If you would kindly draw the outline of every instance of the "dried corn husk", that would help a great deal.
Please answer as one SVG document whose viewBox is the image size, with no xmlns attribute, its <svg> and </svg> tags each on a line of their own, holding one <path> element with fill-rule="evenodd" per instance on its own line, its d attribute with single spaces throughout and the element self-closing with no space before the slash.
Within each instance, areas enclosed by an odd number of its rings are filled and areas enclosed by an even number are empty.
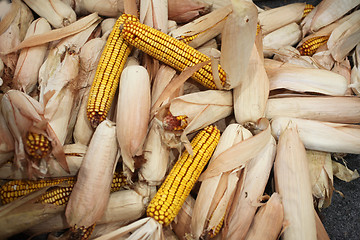
<svg viewBox="0 0 360 240">
<path fill-rule="evenodd" d="M 188 44 L 195 48 L 199 47 L 206 42 L 220 34 L 224 26 L 226 17 L 231 13 L 232 9 L 232 5 L 228 5 L 213 11 L 203 16 L 198 18 L 192 22 L 186 24 L 168 33 L 175 38 L 180 39 L 183 37 L 189 37 L 197 34 L 199 35 Z"/>
<path fill-rule="evenodd" d="M 194 206 L 195 202 L 195 199 L 189 195 L 186 199 L 179 212 L 175 219 L 171 224 L 172 229 L 180 240 L 185 240 L 190 236 L 191 232 L 191 227 L 190 223 L 192 219 Z"/>
<path fill-rule="evenodd" d="M 317 206 L 319 209 L 324 208 L 330 206 L 332 196 L 333 188 L 333 173 L 331 155 L 330 153 L 315 151 L 307 150 L 307 156 L 309 169 L 313 195 L 317 200 Z"/>
<path fill-rule="evenodd" d="M 282 201 L 280 194 L 275 192 L 271 196 L 269 200 L 267 201 L 265 205 L 261 206 L 255 216 L 247 234 L 245 240 L 255 240 L 259 239 L 268 240 L 274 240 L 278 239 L 283 223 L 283 219 L 284 215 Z"/>
<path fill-rule="evenodd" d="M 27 131 L 30 131 L 44 135 L 51 143 L 52 149 L 52 153 L 64 170 L 69 171 L 62 146 L 58 138 L 51 127 L 48 121 L 44 116 L 44 108 L 40 103 L 27 95 L 17 90 L 9 90 L 2 98 L 1 105 L 2 113 L 9 129 L 13 136 L 15 141 L 15 157 L 14 162 L 17 168 L 19 168 L 27 173 L 30 178 L 44 175 L 47 171 L 47 166 L 43 164 L 46 159 L 43 159 L 39 162 L 35 162 L 28 158 L 25 151 L 24 143 Z M 40 166 L 44 166 L 44 168 L 40 168 Z M 24 169 L 26 165 L 26 171 Z"/>
<path fill-rule="evenodd" d="M 332 56 L 335 60 L 339 62 L 343 60 L 349 53 L 360 41 L 360 28 L 358 27 L 360 24 L 360 9 L 352 14 L 352 17 L 337 27 L 333 30 L 328 41 L 327 40 L 327 45 Z M 360 4 L 360 1 L 357 3 Z"/>
<path fill-rule="evenodd" d="M 285 88 L 293 91 L 302 92 L 313 92 L 337 96 L 345 95 L 347 88 L 348 88 L 346 79 L 339 74 L 334 73 L 330 71 L 321 69 L 312 69 L 308 68 L 283 66 L 279 68 L 274 68 L 268 65 L 268 61 L 265 61 L 265 67 L 270 83 L 270 90 Z"/>
<path fill-rule="evenodd" d="M 76 13 L 80 15 L 97 12 L 100 16 L 116 17 L 120 16 L 124 11 L 124 1 L 122 0 L 84 0 L 86 1 L 80 0 L 75 0 L 74 8 Z"/>
<path fill-rule="evenodd" d="M 359 172 L 358 174 L 357 170 L 353 171 L 347 168 L 347 166 L 345 166 L 338 162 L 332 161 L 332 167 L 334 175 L 335 176 L 340 179 L 344 181 L 349 182 L 355 179 L 359 178 Z"/>
<path fill-rule="evenodd" d="M 140 22 L 159 30 L 165 33 L 167 33 L 168 27 L 168 0 L 144 0 L 140 1 Z"/>
<path fill-rule="evenodd" d="M 111 31 L 117 19 L 115 18 L 108 18 L 104 19 L 101 23 L 101 28 L 102 34 L 103 36 L 109 34 Z"/>
<path fill-rule="evenodd" d="M 15 89 L 21 90 L 24 92 L 29 93 L 34 90 L 37 82 L 39 70 L 43 63 L 44 59 L 47 49 L 47 43 L 42 45 L 37 46 L 30 48 L 22 49 L 19 56 L 16 67 L 13 80 Z M 25 39 L 33 35 L 49 32 L 51 28 L 48 22 L 43 18 L 39 18 L 32 22 L 32 23 L 28 29 Z"/>
<path fill-rule="evenodd" d="M 251 51 L 255 41 L 257 20 L 257 10 L 254 3 L 245 1 L 239 0 L 232 2 L 233 12 L 227 17 L 222 34 L 222 43 L 220 63 L 226 73 L 226 83 L 224 87 L 226 89 L 230 89 L 240 85 L 244 82 L 244 77 L 246 74 L 250 56 L 251 56 Z"/>
<path fill-rule="evenodd" d="M 239 168 L 229 173 L 220 173 L 219 175 L 206 179 L 202 182 L 198 193 L 193 211 L 191 222 L 191 226 L 192 234 L 196 240 L 202 236 L 206 236 L 211 231 L 214 226 L 216 227 L 219 223 L 219 219 L 215 221 L 215 218 L 220 218 L 220 222 L 225 215 L 227 207 L 230 203 L 230 198 L 233 194 L 239 178 Z M 229 124 L 221 136 L 216 149 L 210 161 L 210 164 L 219 155 L 234 145 L 253 136 L 250 131 L 249 131 L 239 124 Z M 239 167 L 240 168 L 244 168 L 244 165 Z M 215 214 L 215 211 L 220 212 Z"/>
<path fill-rule="evenodd" d="M 289 223 L 288 227 L 284 230 L 283 239 L 289 239 L 294 240 L 299 239 L 316 239 L 316 226 L 313 203 L 309 171 L 305 148 L 301 141 L 295 122 L 290 121 L 282 131 L 279 139 L 274 167 L 275 189 L 282 197 L 284 212 L 284 220 Z"/>
<path fill-rule="evenodd" d="M 360 99 L 356 97 L 335 97 L 319 96 L 317 97 L 305 96 L 303 97 L 295 97 L 273 98 L 268 100 L 265 114 L 267 118 L 287 117 L 302 118 L 323 121 L 343 123 L 360 123 L 360 111 L 356 111 L 360 108 Z"/>
<path fill-rule="evenodd" d="M 45 18 L 54 28 L 60 28 L 68 25 L 76 21 L 76 15 L 74 10 L 67 4 L 60 0 L 45 0 L 41 1 L 31 0 L 24 0 L 25 3 L 40 16 Z"/>
<path fill-rule="evenodd" d="M 225 117 L 231 114 L 232 110 L 232 95 L 230 91 L 206 90 L 208 91 L 203 91 L 185 95 L 176 98 L 171 101 L 169 110 L 173 116 L 187 115 L 188 124 L 182 133 L 181 137 L 181 141 L 186 143 L 187 151 L 192 152 L 191 146 L 189 141 L 186 136 L 186 134 L 196 131 Z"/>
<path fill-rule="evenodd" d="M 67 205 L 65 215 L 70 226 L 79 226 L 89 227 L 99 220 L 103 215 L 109 200 L 110 190 L 113 175 L 117 160 L 117 151 L 116 130 L 114 124 L 106 119 L 97 127 L 81 165 L 77 179 Z"/>
<path fill-rule="evenodd" d="M 202 1 L 192 0 L 168 0 L 168 14 L 169 20 L 173 20 L 179 23 L 186 22 L 188 22 L 197 17 L 204 14 L 204 12 L 206 12 L 209 7 L 209 5 L 208 5 Z"/>
<path fill-rule="evenodd" d="M 302 35 L 300 27 L 297 23 L 293 22 L 278 29 L 268 34 L 263 37 L 264 53 L 265 56 L 270 56 L 277 51 L 273 51 L 288 46 L 292 46 L 296 44 L 302 37 Z"/>
<path fill-rule="evenodd" d="M 264 66 L 263 60 L 260 55 L 255 45 L 254 44 L 252 51 L 249 62 L 245 78 L 248 80 L 244 80 L 242 84 L 234 88 L 233 94 L 234 102 L 234 112 L 237 123 L 244 124 L 247 122 L 256 122 L 259 118 L 263 117 L 265 112 L 266 104 L 269 94 L 269 80 L 266 73 Z"/>
<path fill-rule="evenodd" d="M 307 56 L 301 56 L 298 50 L 295 48 L 291 46 L 286 46 L 286 47 L 278 49 L 277 51 L 274 51 L 275 55 L 274 55 L 273 59 L 286 64 L 288 63 L 291 64 L 301 67 L 310 68 L 318 68 L 317 64 L 313 61 L 311 57 Z"/>
<path fill-rule="evenodd" d="M 335 21 L 340 18 L 348 12 L 355 7 L 360 4 L 359 0 L 350 1 L 344 0 L 324 0 L 313 10 L 315 10 L 313 14 L 308 18 L 303 21 L 305 24 L 308 20 L 309 21 L 311 22 L 310 27 L 310 31 L 315 32 L 321 28 Z"/>
<path fill-rule="evenodd" d="M 176 71 L 172 68 L 168 66 L 164 65 L 161 65 L 155 77 L 154 82 L 152 88 L 151 98 L 152 106 L 153 106 L 160 96 L 166 87 L 170 82 L 176 75 Z M 165 104 L 169 101 L 167 101 L 165 99 L 164 104 Z"/>
<path fill-rule="evenodd" d="M 341 75 L 344 76 L 347 81 L 347 82 L 350 87 L 351 81 L 351 66 L 350 62 L 347 58 L 340 62 L 335 62 L 334 66 L 331 71 L 332 71 Z M 351 88 L 349 87 L 346 92 L 346 95 L 349 96 L 353 95 L 352 92 Z"/>
<path fill-rule="evenodd" d="M 12 158 L 15 147 L 14 139 L 7 125 L 2 112 L 0 110 L 0 166 L 1 166 L 5 163 Z"/>
<path fill-rule="evenodd" d="M 134 157 L 137 155 L 141 155 L 143 151 L 143 146 L 147 132 L 150 114 L 150 89 L 149 76 L 145 68 L 136 64 L 135 66 L 130 66 L 125 68 L 121 75 L 119 90 L 119 95 L 117 109 L 116 125 L 118 126 L 117 131 L 117 138 L 119 143 L 124 165 L 134 172 L 135 168 L 135 162 Z"/>
<path fill-rule="evenodd" d="M 233 201 L 225 220 L 224 236 L 228 239 L 245 239 L 247 233 L 255 215 L 255 213 L 259 205 L 266 186 L 275 157 L 276 147 L 276 143 L 274 138 L 270 138 L 270 139 L 260 153 L 250 160 L 245 167 L 245 176 L 242 184 L 238 184 Z"/>
<path fill-rule="evenodd" d="M 314 212 L 316 220 L 317 239 L 318 240 L 330 240 L 330 239 L 320 219 L 318 215 L 315 210 L 314 208 Z"/>
<path fill-rule="evenodd" d="M 294 22 L 298 22 L 301 20 L 305 6 L 305 3 L 294 3 L 292 4 L 288 4 L 284 6 L 275 8 L 268 10 L 259 13 L 259 19 L 263 35 L 264 34 L 265 35 L 277 29 L 287 25 Z"/>
<path fill-rule="evenodd" d="M 271 127 L 272 125 L 272 132 L 275 137 L 278 138 L 280 134 L 286 127 L 290 122 L 296 124 L 299 131 L 300 138 L 307 149 L 329 152 L 351 153 L 358 154 L 360 153 L 360 140 L 359 142 L 360 134 L 360 129 L 357 125 L 323 122 L 319 121 L 294 118 L 279 117 L 272 120 Z"/>
</svg>

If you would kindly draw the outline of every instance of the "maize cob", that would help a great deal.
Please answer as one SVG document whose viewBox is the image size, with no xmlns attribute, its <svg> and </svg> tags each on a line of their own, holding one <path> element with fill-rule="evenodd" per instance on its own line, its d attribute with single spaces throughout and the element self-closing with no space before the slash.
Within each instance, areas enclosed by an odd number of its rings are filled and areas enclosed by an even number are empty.
<svg viewBox="0 0 360 240">
<path fill-rule="evenodd" d="M 169 225 L 178 213 L 198 178 L 202 170 L 205 166 L 210 158 L 220 138 L 220 131 L 214 126 L 210 125 L 198 133 L 192 141 L 191 145 L 194 153 L 193 158 L 186 150 L 176 163 L 160 188 L 151 201 L 147 209 L 147 215 L 153 218 L 165 226 Z"/>
<path fill-rule="evenodd" d="M 197 37 L 199 37 L 197 36 L 201 33 L 189 36 L 185 36 L 181 35 L 179 40 L 187 44 L 188 44 Z"/>
<path fill-rule="evenodd" d="M 126 16 L 122 15 L 126 19 L 121 26 L 121 31 L 120 35 L 131 45 L 141 50 L 151 56 L 182 72 L 185 68 L 190 67 L 202 62 L 209 61 L 210 58 L 191 47 L 185 43 L 155 29 L 141 23 L 133 16 L 126 14 Z M 192 78 L 201 84 L 211 89 L 217 89 L 212 74 L 211 62 L 192 75 Z M 222 85 L 225 85 L 226 74 L 219 64 L 218 67 L 219 75 Z"/>
<path fill-rule="evenodd" d="M 72 190 L 75 183 L 76 177 L 66 177 L 64 178 L 49 179 L 35 180 L 16 180 L 10 181 L 3 185 L 0 189 L 0 195 L 2 204 L 6 204 L 11 202 L 18 198 L 40 189 L 44 187 L 52 186 L 54 187 L 48 189 L 40 198 L 39 202 L 50 204 L 59 205 L 63 205 L 67 203 Z M 113 178 L 111 186 L 111 193 L 118 191 L 127 184 L 125 176 L 120 172 L 115 172 Z M 69 185 L 65 187 L 55 185 L 65 182 Z"/>
<path fill-rule="evenodd" d="M 131 51 L 131 46 L 128 45 L 120 35 L 120 26 L 124 21 L 123 16 L 120 16 L 116 22 L 111 33 L 110 34 L 100 59 L 92 85 L 89 96 L 87 107 L 87 116 L 91 124 L 94 128 L 107 118 L 106 117 L 112 102 L 119 82 L 120 76 L 128 56 Z M 137 21 L 137 18 L 133 17 L 132 21 Z"/>
<path fill-rule="evenodd" d="M 52 149 L 50 141 L 44 135 L 32 132 L 27 132 L 26 137 L 25 149 L 27 153 L 30 157 L 34 159 L 39 160 L 46 157 L 51 153 Z"/>
<path fill-rule="evenodd" d="M 163 120 L 163 126 L 165 130 L 172 131 L 177 131 L 185 129 L 188 124 L 187 120 L 187 116 L 185 115 L 173 116 L 170 111 L 168 113 Z"/>
<path fill-rule="evenodd" d="M 73 239 L 84 240 L 89 239 L 94 229 L 96 224 L 94 224 L 88 227 L 77 227 L 76 225 L 70 229 L 70 234 L 68 239 Z"/>
<path fill-rule="evenodd" d="M 306 4 L 304 10 L 302 18 L 305 18 L 315 7 L 314 6 L 310 4 Z"/>
<path fill-rule="evenodd" d="M 320 36 L 318 37 L 310 38 L 297 48 L 302 56 L 311 56 L 317 51 L 319 47 L 326 43 L 329 38 L 329 36 Z"/>
<path fill-rule="evenodd" d="M 225 215 L 224 215 L 220 222 L 210 230 L 210 234 L 209 232 L 210 238 L 211 238 L 215 237 L 220 231 L 223 225 L 224 221 Z"/>
</svg>

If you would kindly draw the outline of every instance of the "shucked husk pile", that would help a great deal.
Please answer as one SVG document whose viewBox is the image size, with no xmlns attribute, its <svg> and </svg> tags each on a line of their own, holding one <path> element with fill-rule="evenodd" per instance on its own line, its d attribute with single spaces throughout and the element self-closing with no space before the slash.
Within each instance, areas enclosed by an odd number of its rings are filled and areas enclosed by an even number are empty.
<svg viewBox="0 0 360 240">
<path fill-rule="evenodd" d="M 25 1 L 15 0 L 10 3 L 1 2 L 0 43 L 0 132 L 0 177 L 4 183 L 9 179 L 51 178 L 77 175 L 77 181 L 67 206 L 39 204 L 35 200 L 47 190 L 43 189 L 0 207 L 0 240 L 23 232 L 30 237 L 50 232 L 49 239 L 66 238 L 67 230 L 76 226 L 89 227 L 96 223 L 91 238 L 110 239 L 208 239 L 220 223 L 224 223 L 215 239 L 277 239 L 280 234 L 283 239 L 329 239 L 317 212 L 326 207 L 330 207 L 333 190 L 333 175 L 347 182 L 360 176 L 338 161 L 345 153 L 360 154 L 360 69 L 360 0 L 324 0 L 304 18 L 305 4 L 299 3 L 263 10 L 250 1 L 182 0 L 145 0 L 135 6 L 134 1 L 64 0 Z M 208 90 L 188 78 L 197 68 L 190 68 L 181 73 L 134 49 L 121 76 L 119 92 L 115 98 L 107 119 L 94 130 L 86 117 L 87 100 L 101 52 L 114 23 L 123 12 L 135 13 L 139 9 L 140 21 L 179 39 L 200 33 L 189 45 L 210 56 L 212 64 L 220 63 L 227 75 L 227 82 L 222 90 Z M 164 227 L 145 215 L 146 206 L 182 151 L 192 151 L 189 142 L 196 132 L 210 124 L 214 124 L 223 132 L 220 141 L 207 167 L 173 223 L 168 227 Z M 51 141 L 51 154 L 36 161 L 29 160 L 24 138 L 29 131 L 43 134 Z M 314 36 L 329 36 L 328 41 L 312 56 L 301 56 L 296 47 Z M 110 194 L 108 184 L 116 167 L 123 170 L 130 184 L 126 189 Z M 183 130 L 175 131 L 165 130 L 163 120 L 170 113 L 174 116 L 186 115 L 187 125 Z M 257 23 L 261 29 L 257 34 Z"/>
</svg>

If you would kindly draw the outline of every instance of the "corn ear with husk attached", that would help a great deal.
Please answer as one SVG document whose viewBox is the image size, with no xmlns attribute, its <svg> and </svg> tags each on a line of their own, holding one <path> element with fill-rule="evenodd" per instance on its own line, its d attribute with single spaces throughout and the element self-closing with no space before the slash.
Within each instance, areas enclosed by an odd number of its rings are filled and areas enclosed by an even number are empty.
<svg viewBox="0 0 360 240">
<path fill-rule="evenodd" d="M 320 2 L 312 12 L 306 17 L 304 19 L 302 23 L 305 27 L 303 30 L 304 31 L 304 35 L 309 32 L 315 32 L 339 19 L 348 12 L 355 7 L 360 4 L 359 0 L 350 1 L 344 0 L 325 0 Z"/>
<path fill-rule="evenodd" d="M 259 20 L 262 31 L 263 34 L 266 35 L 271 32 L 282 27 L 294 22 L 299 22 L 302 18 L 305 6 L 305 3 L 294 3 L 292 4 L 288 4 L 284 6 L 279 7 L 268 10 L 262 11 L 264 12 L 259 13 Z"/>
<path fill-rule="evenodd" d="M 44 116 L 44 109 L 42 105 L 34 99 L 27 95 L 17 90 L 9 90 L 2 98 L 1 105 L 2 113 L 9 129 L 12 134 L 15 141 L 15 154 L 14 165 L 27 173 L 30 178 L 44 175 L 47 171 L 47 166 L 43 163 L 48 159 L 48 155 L 41 157 L 40 161 L 32 159 L 32 155 L 28 151 L 27 147 L 29 147 L 28 142 L 26 137 L 29 132 L 42 135 L 50 142 L 51 146 L 51 152 L 65 171 L 69 171 L 66 161 L 64 151 L 60 142 L 50 125 L 48 121 Z"/>
<path fill-rule="evenodd" d="M 256 122 L 258 119 L 263 117 L 265 112 L 266 104 L 269 94 L 269 80 L 266 73 L 263 60 L 256 46 L 254 44 L 252 51 L 249 62 L 245 78 L 248 78 L 245 80 L 243 80 L 242 84 L 234 88 L 233 92 L 234 110 L 235 117 L 237 122 L 241 124 L 244 124 L 248 122 Z"/>
<path fill-rule="evenodd" d="M 85 15 L 85 14 L 97 12 L 100 15 L 110 17 L 117 17 L 122 13 L 124 12 L 124 0 L 115 1 L 111 0 L 88 0 L 84 1 L 80 0 L 76 0 L 72 2 L 74 2 L 74 6 L 72 6 L 76 13 L 80 15 Z"/>
<path fill-rule="evenodd" d="M 321 69 L 304 68 L 302 67 L 283 66 L 279 68 L 274 68 L 268 65 L 268 61 L 265 61 L 265 67 L 270 83 L 270 90 L 280 89 L 283 88 L 298 92 L 312 92 L 336 96 L 344 96 L 348 88 L 347 80 L 341 75 L 327 70 Z"/>
<path fill-rule="evenodd" d="M 316 224 L 313 204 L 311 184 L 310 180 L 308 164 L 305 147 L 301 141 L 295 122 L 289 121 L 281 133 L 278 143 L 277 152 L 274 167 L 275 189 L 282 197 L 284 212 L 284 220 L 288 222 L 289 226 L 284 230 L 283 239 L 289 239 L 294 240 L 299 239 L 316 239 Z M 294 198 L 295 193 L 297 197 Z"/>
<path fill-rule="evenodd" d="M 30 48 L 22 49 L 19 56 L 16 67 L 13 80 L 15 89 L 21 90 L 24 92 L 29 93 L 35 89 L 38 77 L 39 70 L 44 60 L 45 55 L 47 50 L 47 43 L 42 45 L 37 46 Z M 26 34 L 25 38 L 30 37 L 30 36 L 47 32 L 51 30 L 49 23 L 43 18 L 39 18 L 31 23 Z"/>
<path fill-rule="evenodd" d="M 327 42 L 327 45 L 332 56 L 335 60 L 339 62 L 343 60 L 355 46 L 359 43 L 360 39 L 360 30 L 358 26 L 360 25 L 360 9 L 352 14 L 351 18 L 341 24 L 333 30 Z M 360 1 L 359 2 L 360 5 Z"/>
<path fill-rule="evenodd" d="M 124 165 L 134 172 L 135 168 L 135 162 L 134 157 L 137 155 L 141 155 L 143 151 L 143 145 L 146 137 L 150 114 L 150 104 L 151 104 L 149 76 L 145 68 L 138 65 L 126 67 L 121 75 L 118 101 L 116 123 L 118 127 L 117 130 L 117 137 L 120 147 Z"/>
<path fill-rule="evenodd" d="M 181 141 L 185 143 L 186 150 L 190 153 L 192 153 L 192 150 L 190 146 L 189 141 L 186 136 L 186 134 L 191 133 L 207 126 L 225 117 L 230 115 L 232 111 L 232 93 L 228 91 L 206 90 L 208 91 L 203 91 L 189 94 L 181 96 L 176 98 L 171 101 L 169 110 L 173 116 L 179 116 L 183 115 L 187 116 L 188 125 L 183 131 L 181 135 Z"/>
<path fill-rule="evenodd" d="M 278 29 L 268 34 L 263 37 L 264 53 L 265 56 L 270 56 L 277 50 L 288 46 L 292 46 L 298 42 L 302 37 L 302 35 L 300 27 L 297 23 L 293 22 Z"/>
<path fill-rule="evenodd" d="M 342 123 L 360 123 L 360 111 L 355 110 L 360 108 L 360 98 L 350 96 L 342 97 L 335 97 L 321 96 L 313 97 L 309 96 L 303 97 L 294 97 L 272 98 L 268 99 L 265 116 L 269 119 L 280 117 L 289 117 L 309 119 L 323 121 Z"/>
<path fill-rule="evenodd" d="M 168 16 L 169 20 L 173 20 L 179 23 L 186 22 L 188 22 L 197 17 L 207 12 L 210 6 L 202 1 L 192 0 L 168 0 Z"/>
<path fill-rule="evenodd" d="M 282 228 L 284 215 L 284 211 L 280 194 L 275 192 L 271 196 L 269 200 L 264 205 L 260 207 L 253 220 L 250 227 L 245 239 L 248 240 L 264 239 L 265 240 L 274 240 L 278 239 L 278 237 Z"/>
<path fill-rule="evenodd" d="M 312 193 L 316 201 L 318 209 L 325 208 L 330 206 L 333 190 L 333 173 L 331 155 L 330 153 L 315 151 L 307 150 L 307 156 L 311 182 L 312 188 Z"/>
<path fill-rule="evenodd" d="M 241 169 L 245 166 L 240 166 L 239 168 L 230 172 L 222 173 L 213 177 L 204 180 L 201 184 L 196 200 L 192 214 L 191 225 L 192 234 L 196 240 L 209 234 L 214 234 L 216 226 L 223 220 L 227 207 L 230 203 L 230 199 L 233 194 L 239 179 L 239 169 Z M 234 145 L 253 136 L 250 131 L 249 131 L 239 124 L 229 124 L 226 128 L 221 137 L 214 153 L 210 160 L 210 164 L 218 156 Z"/>
<path fill-rule="evenodd" d="M 177 39 L 187 42 L 189 41 L 189 46 L 196 48 L 200 46 L 206 42 L 220 34 L 224 26 L 227 16 L 231 13 L 232 9 L 231 5 L 228 5 L 213 11 L 205 15 L 200 17 L 193 21 L 177 28 L 171 31 L 169 35 Z"/>
<path fill-rule="evenodd" d="M 89 227 L 99 220 L 103 215 L 106 209 L 110 194 L 110 189 L 114 171 L 117 161 L 117 152 L 116 129 L 114 123 L 106 120 L 98 126 L 95 131 L 83 160 L 72 192 L 69 199 L 65 213 L 67 221 L 71 227 L 77 226 L 80 227 Z M 103 151 L 99 151 L 99 149 L 103 149 Z"/>
<path fill-rule="evenodd" d="M 68 25 L 76 21 L 76 14 L 74 10 L 67 4 L 60 0 L 47 0 L 39 2 L 40 1 L 32 0 L 24 0 L 25 3 L 40 16 L 45 18 L 54 28 L 60 28 Z"/>
<path fill-rule="evenodd" d="M 220 63 L 226 73 L 226 82 L 224 88 L 227 89 L 231 89 L 242 84 L 244 80 L 243 77 L 246 73 L 253 46 L 255 41 L 257 20 L 258 16 L 256 6 L 251 2 L 239 0 L 232 2 L 232 13 L 227 18 L 222 33 L 222 42 Z"/>
<path fill-rule="evenodd" d="M 153 106 L 160 96 L 166 87 L 170 82 L 176 75 L 176 70 L 168 66 L 164 65 L 161 65 L 155 77 L 152 89 L 151 97 L 151 101 L 152 105 Z M 164 104 L 168 102 L 165 99 Z M 169 101 L 171 98 L 173 97 L 169 97 Z"/>
<path fill-rule="evenodd" d="M 360 128 L 356 125 L 325 122 L 313 120 L 294 118 L 279 117 L 272 120 L 271 124 L 272 128 L 272 133 L 277 139 L 290 122 L 296 124 L 299 131 L 299 135 L 303 143 L 307 149 L 328 152 L 351 153 L 356 154 L 360 154 L 360 140 Z"/>
<path fill-rule="evenodd" d="M 269 178 L 270 172 L 274 161 L 276 149 L 276 143 L 274 138 L 270 138 L 270 139 L 264 148 L 262 148 L 261 152 L 253 158 L 246 164 L 245 169 L 244 180 L 238 184 L 236 192 L 230 208 L 227 214 L 225 221 L 226 226 L 224 229 L 224 235 L 228 239 L 245 239 L 247 233 L 252 222 Z"/>
<path fill-rule="evenodd" d="M 14 139 L 7 125 L 3 115 L 2 111 L 0 111 L 0 166 L 1 166 L 13 157 L 15 148 L 15 144 Z"/>
</svg>

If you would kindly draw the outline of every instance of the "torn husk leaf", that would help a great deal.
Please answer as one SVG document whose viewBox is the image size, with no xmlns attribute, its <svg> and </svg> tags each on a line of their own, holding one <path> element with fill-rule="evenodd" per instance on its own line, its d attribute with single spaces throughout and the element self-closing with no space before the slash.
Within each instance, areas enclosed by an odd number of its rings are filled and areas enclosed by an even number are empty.
<svg viewBox="0 0 360 240">
<path fill-rule="evenodd" d="M 356 109 L 360 109 L 360 98 L 349 96 L 345 97 L 311 96 L 300 96 L 298 97 L 272 98 L 267 101 L 267 105 L 265 115 L 268 119 L 279 117 L 289 117 L 309 119 L 323 121 L 343 123 L 360 123 L 360 111 L 356 111 Z"/>
<path fill-rule="evenodd" d="M 112 122 L 105 120 L 97 127 L 95 131 L 81 165 L 77 179 L 67 205 L 65 215 L 70 226 L 89 227 L 99 220 L 103 215 L 107 206 L 110 194 L 110 189 L 114 171 L 117 161 L 117 150 L 116 131 L 115 126 Z M 98 150 L 102 148 L 102 152 Z"/>
<path fill-rule="evenodd" d="M 247 163 L 245 167 L 245 177 L 241 185 L 238 184 L 234 199 L 233 199 L 231 207 L 228 212 L 225 221 L 226 226 L 224 229 L 224 236 L 226 235 L 227 239 L 245 239 L 247 233 L 255 215 L 257 209 L 260 204 L 260 199 L 264 192 L 267 183 L 269 179 L 270 174 L 274 161 L 276 149 L 276 144 L 275 140 L 272 136 L 267 143 L 258 154 Z"/>
<path fill-rule="evenodd" d="M 255 39 L 256 33 L 257 17 L 257 10 L 255 5 L 251 2 L 241 0 L 232 1 L 233 12 L 227 17 L 222 33 L 222 42 L 220 64 L 226 73 L 226 83 L 224 87 L 226 89 L 231 89 L 241 84 L 244 80 L 243 76 L 246 75 L 248 65 Z"/>
<path fill-rule="evenodd" d="M 269 200 L 267 201 L 265 205 L 261 206 L 255 216 L 247 234 L 245 240 L 256 240 L 260 239 L 267 240 L 274 240 L 278 239 L 283 223 L 284 214 L 283 209 L 282 200 L 280 194 L 275 192 L 271 196 Z"/>
<path fill-rule="evenodd" d="M 229 173 L 219 174 L 219 175 L 203 180 L 198 193 L 193 211 L 191 223 L 192 235 L 197 239 L 201 236 L 207 234 L 208 230 L 212 228 L 209 224 L 210 217 L 213 222 L 214 220 L 213 213 L 215 209 L 221 207 L 219 204 L 222 198 L 228 201 L 223 202 L 224 206 L 220 219 L 220 220 L 224 217 L 227 206 L 229 202 L 229 197 L 232 195 L 238 181 L 238 170 Z M 220 154 L 236 144 L 253 136 L 250 131 L 249 131 L 239 124 L 229 124 L 221 136 L 218 144 L 210 161 L 210 163 Z M 220 222 L 216 221 L 215 226 Z M 242 168 L 245 166 L 241 166 L 238 168 Z"/>
<path fill-rule="evenodd" d="M 151 103 L 150 94 L 150 85 L 148 73 L 144 67 L 137 65 L 124 68 L 120 80 L 116 122 L 117 126 L 117 137 L 121 151 L 123 162 L 133 173 L 135 169 L 135 161 L 134 157 L 137 155 L 141 155 L 143 151 L 143 145 L 146 137 L 150 115 L 150 107 Z"/>
<path fill-rule="evenodd" d="M 344 181 L 349 182 L 355 179 L 359 178 L 359 174 L 356 169 L 353 171 L 347 168 L 347 166 L 345 166 L 338 162 L 334 161 L 332 161 L 332 166 L 334 175 L 338 178 Z"/>
<path fill-rule="evenodd" d="M 231 171 L 236 168 L 244 164 L 251 159 L 261 152 L 263 148 L 267 145 L 271 137 L 271 132 L 270 125 L 267 119 L 263 118 L 258 121 L 257 124 L 258 129 L 262 130 L 261 132 L 250 138 L 246 140 L 240 142 L 234 145 L 226 151 L 222 153 L 210 163 L 208 167 L 202 175 L 200 176 L 199 181 L 221 174 L 221 173 Z M 243 153 L 240 156 L 239 153 Z"/>
<path fill-rule="evenodd" d="M 274 167 L 275 188 L 282 198 L 284 210 L 284 220 L 289 222 L 289 226 L 284 230 L 283 239 L 300 240 L 307 239 L 316 240 L 316 223 L 315 219 L 310 179 L 308 165 L 305 148 L 299 136 L 296 123 L 289 121 L 281 133 L 278 143 L 277 152 Z"/>
<path fill-rule="evenodd" d="M 313 196 L 317 199 L 317 206 L 319 209 L 324 208 L 330 206 L 332 196 L 333 188 L 333 173 L 332 162 L 330 153 L 315 151 L 307 150 L 307 156 L 309 168 Z"/>
<path fill-rule="evenodd" d="M 360 129 L 358 125 L 334 123 L 294 118 L 278 117 L 280 118 L 274 118 L 271 123 L 272 130 L 272 134 L 277 138 L 280 136 L 281 132 L 285 129 L 289 122 L 296 124 L 299 131 L 299 135 L 303 143 L 307 149 L 329 152 L 350 153 L 356 154 L 360 154 Z"/>
</svg>

